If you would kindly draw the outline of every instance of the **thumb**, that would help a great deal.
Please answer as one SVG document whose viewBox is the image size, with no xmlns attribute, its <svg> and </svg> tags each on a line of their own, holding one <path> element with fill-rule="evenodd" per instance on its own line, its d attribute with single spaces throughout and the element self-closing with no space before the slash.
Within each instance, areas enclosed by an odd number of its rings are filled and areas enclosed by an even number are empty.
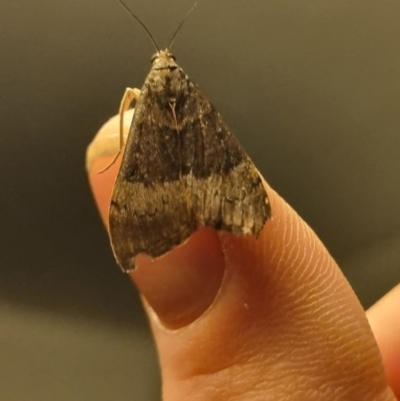
<svg viewBox="0 0 400 401">
<path fill-rule="evenodd" d="M 360 304 L 332 258 L 316 236 L 283 199 L 265 184 L 270 199 L 273 219 L 267 222 L 258 239 L 217 232 L 206 228 L 198 230 L 187 242 L 156 260 L 143 256 L 137 259 L 137 268 L 129 274 L 141 292 L 157 345 L 161 366 L 165 401 L 192 400 L 356 400 L 387 401 L 395 399 L 387 385 L 379 352 Z M 88 149 L 87 166 L 90 183 L 103 221 L 108 222 L 108 207 L 118 166 L 114 165 L 103 174 L 98 174 L 113 158 L 118 150 L 118 120 L 114 118 L 104 125 Z"/>
</svg>

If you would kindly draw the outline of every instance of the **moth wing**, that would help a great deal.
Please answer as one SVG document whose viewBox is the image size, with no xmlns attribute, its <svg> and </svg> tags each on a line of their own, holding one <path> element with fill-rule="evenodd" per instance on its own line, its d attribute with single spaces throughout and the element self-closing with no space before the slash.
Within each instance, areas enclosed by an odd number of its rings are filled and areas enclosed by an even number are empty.
<svg viewBox="0 0 400 401">
<path fill-rule="evenodd" d="M 137 103 L 120 170 L 115 183 L 110 207 L 109 222 L 110 237 L 115 256 L 120 266 L 126 271 L 134 268 L 134 259 L 140 252 L 155 257 L 160 256 L 186 240 L 200 227 L 207 226 L 238 234 L 258 234 L 271 214 L 268 198 L 256 168 L 232 134 L 220 115 L 196 85 L 187 80 L 188 85 L 182 97 L 177 96 L 174 107 L 165 102 L 165 93 L 159 99 L 151 96 L 145 84 Z"/>
<path fill-rule="evenodd" d="M 109 212 L 109 228 L 111 244 L 118 263 L 125 272 L 133 269 L 135 264 L 134 258 L 139 254 L 143 253 L 153 257 L 159 256 L 185 241 L 197 228 L 197 223 L 191 204 L 187 184 L 181 179 L 181 161 L 178 157 L 180 144 L 168 105 L 163 106 L 156 102 L 145 85 L 137 102 L 120 169 L 114 185 Z"/>
<path fill-rule="evenodd" d="M 257 169 L 229 129 L 221 116 L 197 86 L 192 83 L 192 98 L 197 100 L 191 111 L 189 107 L 190 123 L 184 126 L 182 138 L 184 157 L 187 166 L 184 177 L 191 192 L 192 207 L 195 213 L 198 226 L 207 226 L 237 234 L 251 234 L 258 235 L 271 213 L 268 197 Z"/>
</svg>

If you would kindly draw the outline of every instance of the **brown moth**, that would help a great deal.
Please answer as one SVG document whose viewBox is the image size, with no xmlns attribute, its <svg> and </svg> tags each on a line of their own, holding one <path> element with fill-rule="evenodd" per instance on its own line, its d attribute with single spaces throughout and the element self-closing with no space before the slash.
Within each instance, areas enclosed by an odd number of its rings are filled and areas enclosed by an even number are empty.
<svg viewBox="0 0 400 401">
<path fill-rule="evenodd" d="M 120 168 L 113 190 L 109 214 L 109 230 L 112 248 L 118 263 L 125 272 L 134 268 L 136 255 L 146 254 L 154 258 L 159 257 L 184 242 L 200 227 L 210 227 L 240 235 L 258 235 L 271 215 L 268 197 L 257 170 L 248 156 L 232 134 L 223 119 L 197 85 L 193 83 L 179 66 L 171 52 L 167 49 L 156 52 L 152 59 L 152 66 L 141 90 L 128 88 L 121 104 L 121 119 L 132 100 L 136 99 L 135 110 Z"/>
</svg>

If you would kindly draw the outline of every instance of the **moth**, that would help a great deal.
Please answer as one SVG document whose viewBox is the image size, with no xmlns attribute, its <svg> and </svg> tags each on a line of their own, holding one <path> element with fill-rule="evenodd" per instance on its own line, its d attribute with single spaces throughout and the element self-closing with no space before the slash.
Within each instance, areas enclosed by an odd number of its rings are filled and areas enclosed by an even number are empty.
<svg viewBox="0 0 400 401">
<path fill-rule="evenodd" d="M 122 124 L 123 114 L 136 99 L 135 110 L 120 167 L 113 190 L 109 212 L 109 231 L 112 248 L 118 263 L 126 273 L 135 267 L 135 257 L 140 254 L 146 254 L 153 258 L 157 258 L 183 243 L 200 227 L 209 227 L 239 235 L 258 235 L 271 215 L 268 197 L 257 170 L 248 156 L 232 134 L 227 125 L 206 96 L 178 65 L 174 56 L 168 48 L 156 52 L 151 61 L 152 65 L 141 90 L 128 88 L 121 102 L 120 111 L 121 125 L 120 132 L 121 148 L 123 144 Z"/>
</svg>

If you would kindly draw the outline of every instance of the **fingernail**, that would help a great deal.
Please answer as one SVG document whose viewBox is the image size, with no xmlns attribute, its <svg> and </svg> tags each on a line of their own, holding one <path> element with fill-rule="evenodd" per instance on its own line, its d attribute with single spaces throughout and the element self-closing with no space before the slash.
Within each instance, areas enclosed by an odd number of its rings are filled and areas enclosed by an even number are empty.
<svg viewBox="0 0 400 401">
<path fill-rule="evenodd" d="M 139 256 L 136 260 L 136 268 L 130 274 L 145 299 L 164 326 L 173 329 L 184 327 L 199 318 L 212 304 L 221 286 L 224 274 L 225 263 L 218 235 L 213 229 L 202 228 L 192 235 L 187 242 L 159 258 L 154 260 L 146 256 Z"/>
</svg>

